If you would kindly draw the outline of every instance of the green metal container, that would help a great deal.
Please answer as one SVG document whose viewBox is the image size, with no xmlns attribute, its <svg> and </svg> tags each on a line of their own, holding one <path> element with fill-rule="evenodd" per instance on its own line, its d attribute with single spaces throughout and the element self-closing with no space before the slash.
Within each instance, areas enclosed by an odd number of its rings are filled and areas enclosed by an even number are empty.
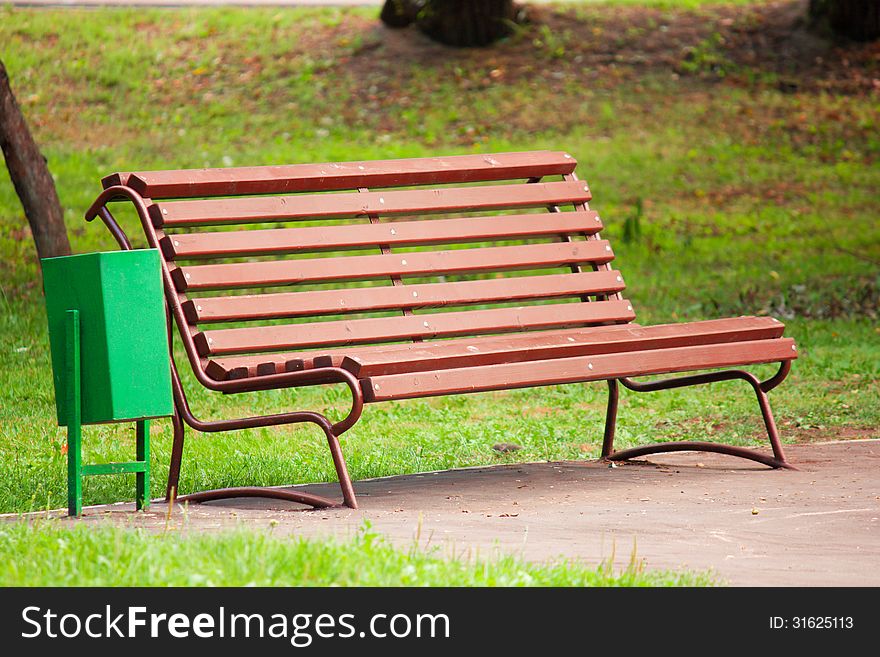
<svg viewBox="0 0 880 657">
<path fill-rule="evenodd" d="M 67 393 L 66 312 L 77 309 L 79 315 L 81 363 L 81 424 L 88 424 L 138 420 L 171 415 L 173 411 L 166 319 L 159 254 L 153 249 L 84 254 L 44 259 L 42 264 L 51 349 L 58 423 L 66 427 L 69 420 Z"/>
</svg>

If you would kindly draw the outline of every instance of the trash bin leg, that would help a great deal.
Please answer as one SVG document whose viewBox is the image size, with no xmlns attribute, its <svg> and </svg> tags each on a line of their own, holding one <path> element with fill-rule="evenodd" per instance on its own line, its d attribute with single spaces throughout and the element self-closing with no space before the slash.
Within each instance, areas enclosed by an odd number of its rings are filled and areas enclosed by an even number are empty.
<svg viewBox="0 0 880 657">
<path fill-rule="evenodd" d="M 136 461 L 144 464 L 144 469 L 136 474 L 136 505 L 138 510 L 144 510 L 148 509 L 150 502 L 150 471 L 149 467 L 150 461 L 150 431 L 149 420 L 141 420 L 136 423 L 137 440 L 136 447 Z"/>
<path fill-rule="evenodd" d="M 66 313 L 66 377 L 67 387 L 66 394 L 67 416 L 68 476 L 68 512 L 70 516 L 79 516 L 82 511 L 82 479 L 81 446 L 82 429 L 81 422 L 81 364 L 79 311 L 69 309 Z"/>
</svg>

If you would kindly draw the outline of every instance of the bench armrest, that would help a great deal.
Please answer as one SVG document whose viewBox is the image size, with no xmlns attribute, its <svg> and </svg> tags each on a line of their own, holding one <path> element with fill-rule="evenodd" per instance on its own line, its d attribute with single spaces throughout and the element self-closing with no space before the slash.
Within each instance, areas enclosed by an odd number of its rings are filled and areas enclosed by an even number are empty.
<svg viewBox="0 0 880 657">
<path fill-rule="evenodd" d="M 348 416 L 333 425 L 334 434 L 339 435 L 354 425 L 362 413 L 364 402 L 362 387 L 359 380 L 349 371 L 336 367 L 323 367 L 309 370 L 259 376 L 229 381 L 215 381 L 216 389 L 227 394 L 233 394 L 258 391 L 343 383 L 347 385 L 352 395 L 352 406 Z"/>
</svg>

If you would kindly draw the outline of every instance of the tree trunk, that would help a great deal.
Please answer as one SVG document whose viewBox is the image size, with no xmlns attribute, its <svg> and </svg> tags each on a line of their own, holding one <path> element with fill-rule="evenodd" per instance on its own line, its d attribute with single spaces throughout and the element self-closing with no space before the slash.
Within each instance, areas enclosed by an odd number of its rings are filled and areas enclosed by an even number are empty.
<svg viewBox="0 0 880 657">
<path fill-rule="evenodd" d="M 828 27 L 835 33 L 859 41 L 868 41 L 880 38 L 880 2 L 876 0 L 810 0 L 809 10 L 810 16 L 814 23 L 827 23 Z"/>
<path fill-rule="evenodd" d="M 515 12 L 513 0 L 386 0 L 380 17 L 386 25 L 393 27 L 403 27 L 414 21 L 423 32 L 433 39 L 445 44 L 458 47 L 485 46 L 510 33 L 511 22 L 515 20 Z"/>
<path fill-rule="evenodd" d="M 394 28 L 400 28 L 408 26 L 415 21 L 419 8 L 419 3 L 415 0 L 386 0 L 380 14 L 380 19 L 386 26 Z"/>
<path fill-rule="evenodd" d="M 0 144 L 13 185 L 20 199 L 30 226 L 39 258 L 68 255 L 71 251 L 62 211 L 55 186 L 45 160 L 29 131 L 25 120 L 12 92 L 5 66 L 0 60 Z"/>
</svg>

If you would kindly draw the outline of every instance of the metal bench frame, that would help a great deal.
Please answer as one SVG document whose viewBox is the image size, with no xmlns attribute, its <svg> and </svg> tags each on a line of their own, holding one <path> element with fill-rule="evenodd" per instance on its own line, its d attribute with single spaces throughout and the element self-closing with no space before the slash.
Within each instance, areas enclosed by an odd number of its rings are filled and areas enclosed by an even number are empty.
<svg viewBox="0 0 880 657">
<path fill-rule="evenodd" d="M 762 382 L 749 372 L 736 369 L 676 377 L 664 380 L 640 383 L 627 376 L 608 378 L 609 395 L 601 458 L 619 461 L 650 454 L 687 450 L 700 450 L 742 457 L 771 467 L 796 469 L 786 461 L 767 395 L 787 377 L 795 352 L 780 362 L 779 372 Z M 287 500 L 319 509 L 338 505 L 334 500 L 304 492 L 275 488 L 250 487 L 213 490 L 178 496 L 177 492 L 184 444 L 184 423 L 197 431 L 212 432 L 301 423 L 312 423 L 320 427 L 326 436 L 341 488 L 344 506 L 357 509 L 357 501 L 338 438 L 359 420 L 365 403 L 364 382 L 344 367 L 332 365 L 302 370 L 218 380 L 206 372 L 193 336 L 188 330 L 187 316 L 166 258 L 162 257 L 162 273 L 168 307 L 168 335 L 171 342 L 175 321 L 194 375 L 199 383 L 210 390 L 226 393 L 237 393 L 305 386 L 343 383 L 349 388 L 352 398 L 350 410 L 342 420 L 334 423 L 322 414 L 311 411 L 298 411 L 234 419 L 202 420 L 196 417 L 189 406 L 172 350 L 171 363 L 173 393 L 176 413 L 173 418 L 173 444 L 166 495 L 167 500 L 199 502 L 232 497 L 258 496 Z M 648 392 L 729 380 L 742 379 L 751 385 L 756 394 L 773 453 L 772 457 L 746 448 L 713 443 L 692 441 L 661 443 L 614 452 L 613 446 L 619 399 L 619 384 L 634 392 Z M 122 249 L 132 249 L 131 242 L 108 208 L 109 203 L 122 200 L 132 204 L 140 221 L 149 247 L 161 250 L 160 237 L 150 215 L 151 200 L 128 184 L 128 174 L 115 174 L 104 180 L 105 188 L 85 213 L 87 222 L 99 217 Z M 565 180 L 578 181 L 573 171 L 563 176 Z M 623 298 L 618 294 L 609 294 L 607 298 Z M 538 182 L 541 178 L 533 177 L 527 182 Z M 389 252 L 383 245 L 382 253 Z"/>
</svg>

